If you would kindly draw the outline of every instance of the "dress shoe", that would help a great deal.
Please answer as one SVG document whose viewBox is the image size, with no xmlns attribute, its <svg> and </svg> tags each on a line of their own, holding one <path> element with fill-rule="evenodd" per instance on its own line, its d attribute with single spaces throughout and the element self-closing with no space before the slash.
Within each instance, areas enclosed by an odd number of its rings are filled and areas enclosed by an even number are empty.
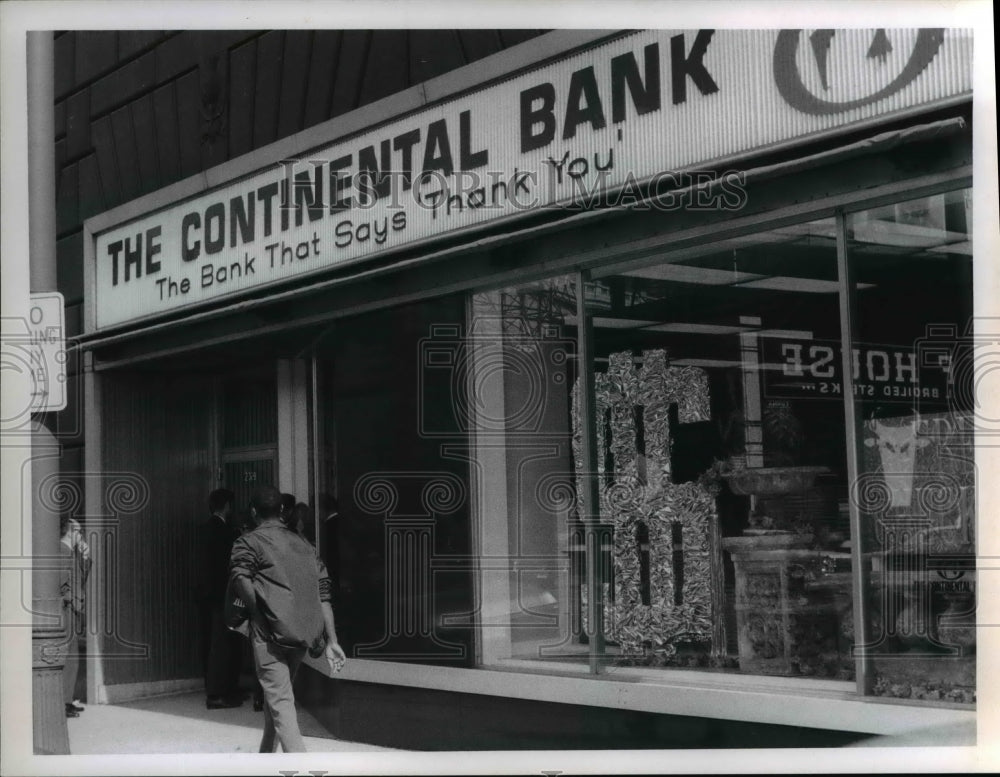
<svg viewBox="0 0 1000 777">
<path fill-rule="evenodd" d="M 65 713 L 67 718 L 75 718 L 79 717 L 79 712 L 73 708 L 71 704 L 65 704 Z"/>
<path fill-rule="evenodd" d="M 242 706 L 242 701 L 233 698 L 217 697 L 208 697 L 206 700 L 206 705 L 207 709 L 217 709 L 234 708 Z"/>
<path fill-rule="evenodd" d="M 81 705 L 74 701 L 66 704 L 67 710 L 72 710 L 78 713 L 85 711 L 85 707 Z"/>
</svg>

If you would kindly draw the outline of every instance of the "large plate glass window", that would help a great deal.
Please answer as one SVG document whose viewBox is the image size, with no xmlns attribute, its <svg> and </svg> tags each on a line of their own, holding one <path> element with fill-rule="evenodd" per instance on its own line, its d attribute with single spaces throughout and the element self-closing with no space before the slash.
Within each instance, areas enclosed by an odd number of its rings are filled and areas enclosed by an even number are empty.
<svg viewBox="0 0 1000 777">
<path fill-rule="evenodd" d="M 464 385 L 465 363 L 459 359 L 466 298 L 452 295 L 371 312 L 339 320 L 315 349 L 320 372 L 318 402 L 323 457 L 320 462 L 325 508 L 337 501 L 337 513 L 326 508 L 319 532 L 321 551 L 333 578 L 338 635 L 350 658 L 469 666 L 473 661 L 468 468 L 468 433 L 455 409 L 455 389 Z M 446 363 L 435 360 L 445 353 Z"/>
<path fill-rule="evenodd" d="M 837 365 L 840 337 L 835 226 L 832 218 L 776 228 L 664 258 L 660 264 L 617 268 L 598 279 L 604 291 L 587 306 L 594 325 L 596 409 L 602 514 L 613 527 L 612 561 L 605 602 L 605 638 L 608 667 L 695 667 L 720 671 L 845 680 L 853 678 L 850 552 L 842 381 Z"/>
<path fill-rule="evenodd" d="M 869 693 L 921 701 L 971 703 L 975 698 L 976 623 L 974 414 L 977 406 L 972 361 L 980 347 L 973 321 L 971 188 L 900 202 L 848 215 L 847 247 L 853 281 L 855 321 L 852 357 L 855 385 L 859 476 L 853 492 L 861 517 L 864 560 L 869 570 L 866 597 L 868 628 L 863 651 L 870 668 Z"/>
<path fill-rule="evenodd" d="M 850 540 L 842 378 L 838 369 L 840 326 L 835 222 L 832 218 L 777 228 L 685 252 L 606 269 L 583 282 L 584 309 L 592 325 L 590 366 L 573 358 L 579 324 L 576 278 L 560 278 L 474 296 L 473 320 L 490 333 L 476 352 L 473 372 L 481 426 L 477 459 L 484 539 L 482 581 L 484 662 L 547 661 L 623 675 L 669 667 L 826 679 L 853 688 Z M 598 509 L 587 506 L 585 438 L 589 428 L 595 442 Z M 581 519 L 597 519 L 608 532 L 593 543 Z M 594 399 L 585 418 L 587 379 L 593 381 Z M 589 622 L 590 603 L 599 601 L 601 618 Z M 529 376 L 537 376 L 538 389 L 531 393 Z M 544 367 L 529 370 L 528 355 Z"/>
<path fill-rule="evenodd" d="M 480 614 L 483 663 L 494 665 L 512 662 L 565 661 L 585 669 L 588 649 L 580 620 L 584 558 L 578 535 L 579 514 L 576 495 L 572 411 L 576 372 L 576 276 L 561 276 L 473 294 L 464 354 L 469 367 L 466 392 L 459 400 L 475 447 L 473 479 L 477 487 L 481 562 Z"/>
</svg>

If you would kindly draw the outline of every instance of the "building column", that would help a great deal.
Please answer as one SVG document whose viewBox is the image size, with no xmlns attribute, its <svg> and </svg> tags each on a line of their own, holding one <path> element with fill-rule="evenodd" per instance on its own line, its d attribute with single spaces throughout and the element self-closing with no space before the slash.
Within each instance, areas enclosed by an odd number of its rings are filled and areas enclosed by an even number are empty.
<svg viewBox="0 0 1000 777">
<path fill-rule="evenodd" d="M 41 754 L 62 754 L 70 752 L 62 688 L 62 673 L 69 637 L 62 615 L 59 568 L 60 556 L 59 514 L 49 502 L 40 498 L 42 488 L 59 478 L 61 448 L 49 427 L 54 426 L 54 415 L 35 417 L 32 427 L 31 505 L 32 537 L 32 604 L 33 614 L 32 647 L 33 741 L 35 752 Z M 55 234 L 54 95 L 54 48 L 52 31 L 32 31 L 27 33 L 27 98 L 29 193 L 29 251 L 31 292 L 57 290 Z"/>
</svg>

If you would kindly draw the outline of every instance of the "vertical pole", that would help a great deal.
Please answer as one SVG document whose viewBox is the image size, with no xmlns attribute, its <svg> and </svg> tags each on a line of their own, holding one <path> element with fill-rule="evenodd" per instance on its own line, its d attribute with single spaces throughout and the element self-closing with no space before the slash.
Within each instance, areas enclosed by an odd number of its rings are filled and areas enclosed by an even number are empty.
<svg viewBox="0 0 1000 777">
<path fill-rule="evenodd" d="M 604 628 L 604 599 L 603 592 L 605 577 L 603 548 L 608 541 L 600 519 L 599 488 L 597 478 L 597 446 L 595 422 L 595 392 L 592 321 L 586 308 L 585 285 L 588 275 L 584 270 L 576 275 L 578 338 L 578 360 L 580 380 L 580 400 L 579 404 L 581 437 L 583 500 L 581 515 L 584 526 L 584 544 L 587 574 L 588 608 L 587 629 L 590 671 L 595 674 L 601 673 L 605 649 Z"/>
<path fill-rule="evenodd" d="M 308 471 L 308 441 L 309 437 L 306 362 L 301 358 L 290 359 L 278 359 L 276 366 L 277 415 L 278 425 L 278 467 L 277 484 L 281 490 L 296 495 L 297 500 L 310 491 Z"/>
<path fill-rule="evenodd" d="M 742 369 L 746 465 L 749 468 L 764 467 L 762 420 L 762 402 L 760 382 L 760 341 L 756 330 L 739 334 Z M 740 325 L 760 328 L 763 319 L 756 316 L 739 316 Z"/>
<path fill-rule="evenodd" d="M 69 753 L 69 746 L 62 692 L 62 671 L 69 640 L 61 615 L 60 575 L 56 565 L 60 559 L 59 513 L 39 498 L 41 486 L 49 489 L 59 474 L 60 445 L 48 427 L 54 426 L 54 416 L 35 416 L 32 426 L 32 454 L 31 503 L 33 572 L 32 576 L 33 638 L 33 736 L 35 753 Z M 29 31 L 27 35 L 27 118 L 28 130 L 30 287 L 33 292 L 56 290 L 54 128 L 54 47 L 52 31 Z"/>
<path fill-rule="evenodd" d="M 293 390 L 294 386 L 293 363 L 288 359 L 277 359 L 275 362 L 276 388 L 277 437 L 277 462 L 274 485 L 282 492 L 294 492 L 295 466 L 294 443 L 294 401 Z"/>
<path fill-rule="evenodd" d="M 743 391 L 745 465 L 749 468 L 764 467 L 760 357 L 760 341 L 756 330 L 739 334 Z M 739 321 L 741 325 L 759 328 L 763 320 L 756 316 L 740 316 Z M 753 516 L 758 510 L 758 495 L 750 495 L 750 512 Z"/>
<path fill-rule="evenodd" d="M 57 287 L 56 259 L 54 130 L 54 48 L 52 31 L 29 31 L 27 35 L 28 67 L 28 130 L 30 281 L 32 291 L 54 291 Z"/>
<path fill-rule="evenodd" d="M 114 640 L 103 641 L 106 636 L 115 637 L 110 631 L 115 619 L 107 614 L 113 611 L 114 601 L 109 599 L 109 587 L 113 579 L 113 573 L 108 564 L 119 563 L 113 545 L 115 533 L 103 526 L 97 540 L 92 545 L 95 561 L 88 585 L 87 640 L 87 702 L 102 704 L 107 702 L 101 651 L 107 643 L 114 644 Z M 86 431 L 84 455 L 85 472 L 100 473 L 103 467 L 102 449 L 103 427 L 101 415 L 103 378 L 95 369 L 95 360 L 91 351 L 80 355 L 84 378 L 84 427 Z M 106 512 L 102 484 L 104 479 L 86 478 L 85 509 L 88 516 L 103 517 Z"/>
<path fill-rule="evenodd" d="M 307 502 L 311 484 L 310 471 L 309 441 L 311 432 L 309 417 L 310 408 L 309 399 L 309 389 L 310 385 L 308 371 L 309 364 L 305 359 L 298 358 L 291 360 L 292 420 L 294 445 L 292 450 L 294 475 L 293 492 L 298 500 Z"/>
<path fill-rule="evenodd" d="M 858 695 L 866 695 L 871 692 L 873 680 L 870 662 L 866 647 L 869 643 L 868 612 L 870 581 L 863 545 L 862 522 L 859 506 L 850 495 L 860 476 L 857 417 L 854 389 L 852 350 L 856 326 L 856 316 L 852 267 L 848 257 L 846 216 L 841 209 L 836 215 L 836 235 L 840 314 L 843 387 L 845 421 L 851 546 L 854 638 L 856 683 Z"/>
<path fill-rule="evenodd" d="M 321 529 L 322 523 L 326 516 L 321 514 L 326 508 L 322 498 L 323 485 L 321 469 L 324 464 L 323 455 L 325 442 L 321 436 L 319 397 L 319 368 L 317 355 L 313 352 L 310 358 L 310 377 L 311 397 L 310 412 L 311 434 L 311 451 L 309 451 L 310 469 L 312 480 L 312 497 L 314 529 L 313 533 L 318 551 L 325 557 L 327 550 L 323 545 L 323 541 Z"/>
</svg>

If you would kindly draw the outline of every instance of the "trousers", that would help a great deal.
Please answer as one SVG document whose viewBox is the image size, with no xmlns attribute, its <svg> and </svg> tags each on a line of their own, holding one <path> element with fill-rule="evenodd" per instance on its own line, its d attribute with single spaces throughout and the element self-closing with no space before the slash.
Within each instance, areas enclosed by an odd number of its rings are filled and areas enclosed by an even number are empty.
<svg viewBox="0 0 1000 777">
<path fill-rule="evenodd" d="M 238 692 L 243 652 L 241 641 L 243 639 L 238 633 L 231 631 L 225 626 L 222 607 L 216 607 L 204 613 L 205 643 L 205 685 L 207 695 L 213 697 L 227 696 Z"/>
<path fill-rule="evenodd" d="M 84 633 L 85 623 L 83 613 L 65 606 L 64 610 L 68 613 L 69 629 L 68 639 L 69 643 L 63 671 L 63 689 L 64 701 L 67 705 L 75 700 L 76 696 L 75 690 L 80 666 L 80 658 L 84 648 L 82 640 Z"/>
<path fill-rule="evenodd" d="M 293 690 L 293 681 L 306 652 L 305 648 L 284 648 L 265 639 L 253 625 L 250 631 L 256 674 L 262 688 L 264 703 L 264 729 L 259 752 L 276 753 L 279 742 L 284 752 L 306 752 L 298 723 Z"/>
</svg>

